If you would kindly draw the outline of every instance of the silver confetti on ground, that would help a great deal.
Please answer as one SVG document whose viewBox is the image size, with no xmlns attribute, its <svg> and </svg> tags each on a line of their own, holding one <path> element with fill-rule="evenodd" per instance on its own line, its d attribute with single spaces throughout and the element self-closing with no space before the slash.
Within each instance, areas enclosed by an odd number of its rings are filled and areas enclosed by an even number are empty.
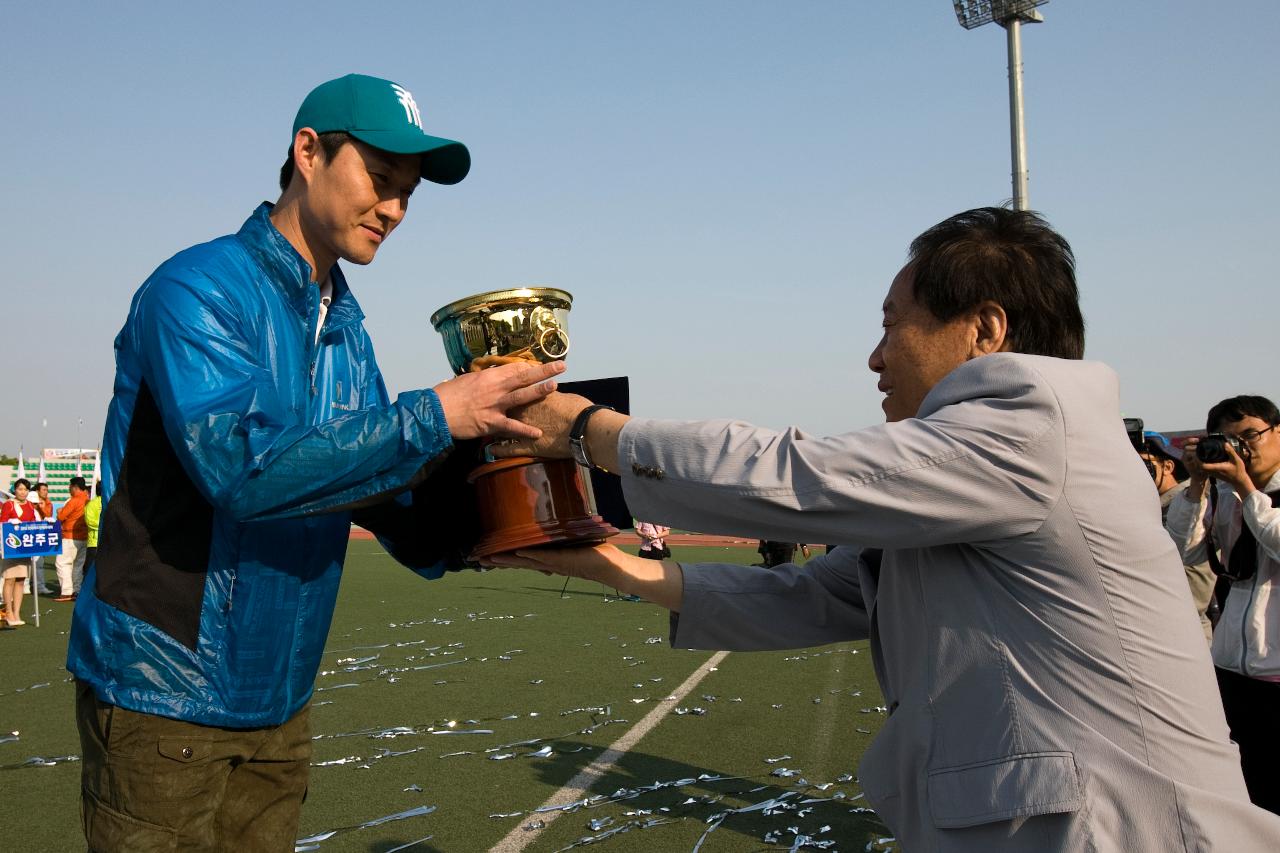
<svg viewBox="0 0 1280 853">
<path fill-rule="evenodd" d="M 19 764 L 18 767 L 51 767 L 63 763 L 80 762 L 80 756 L 76 755 L 66 755 L 53 757 L 34 756 Z"/>
<path fill-rule="evenodd" d="M 320 844 L 340 833 L 375 827 L 392 822 L 430 814 L 435 811 L 437 807 L 433 805 L 424 805 L 370 820 L 352 827 L 344 827 L 319 833 L 295 841 L 295 853 L 301 853 L 318 849 Z M 402 849 L 427 839 L 423 838 L 396 849 Z"/>
</svg>

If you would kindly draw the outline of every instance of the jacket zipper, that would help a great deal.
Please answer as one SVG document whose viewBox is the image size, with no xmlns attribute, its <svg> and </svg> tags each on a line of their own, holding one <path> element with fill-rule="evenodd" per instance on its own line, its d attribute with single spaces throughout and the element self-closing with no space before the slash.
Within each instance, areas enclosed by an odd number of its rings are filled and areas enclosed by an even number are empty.
<svg viewBox="0 0 1280 853">
<path fill-rule="evenodd" d="M 1240 658 L 1240 671 L 1243 675 L 1248 676 L 1248 630 L 1251 619 L 1251 613 L 1255 600 L 1258 581 L 1258 574 L 1256 567 L 1251 582 L 1249 598 L 1245 606 L 1240 625 L 1241 651 Z M 1240 533 L 1242 534 L 1247 523 L 1243 516 L 1243 504 L 1241 504 Z M 1236 538 L 1236 543 L 1239 538 L 1239 533 Z M 1233 548 L 1237 544 L 1233 542 Z"/>
<path fill-rule="evenodd" d="M 319 288 L 308 287 L 308 321 L 306 325 L 306 344 L 309 357 L 309 382 L 310 396 L 314 398 L 318 392 L 315 384 L 318 358 L 319 312 Z M 308 420 L 312 420 L 312 413 L 308 410 Z"/>
<path fill-rule="evenodd" d="M 1240 661 L 1242 674 L 1249 676 L 1247 655 L 1249 650 L 1247 638 L 1248 628 L 1251 621 L 1251 612 L 1255 602 L 1258 578 L 1257 569 L 1252 579 L 1249 599 L 1246 605 L 1240 627 L 1242 648 Z"/>
</svg>

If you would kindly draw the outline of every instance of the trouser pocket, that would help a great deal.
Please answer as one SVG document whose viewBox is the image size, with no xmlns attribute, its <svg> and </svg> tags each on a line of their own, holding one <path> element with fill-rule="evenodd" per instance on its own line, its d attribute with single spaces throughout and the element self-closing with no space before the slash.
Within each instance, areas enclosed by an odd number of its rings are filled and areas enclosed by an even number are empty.
<svg viewBox="0 0 1280 853">
<path fill-rule="evenodd" d="M 176 830 L 137 819 L 108 806 L 89 790 L 83 789 L 81 799 L 82 824 L 90 853 L 119 853 L 124 850 L 133 853 L 166 853 L 177 850 L 178 834 Z"/>
</svg>

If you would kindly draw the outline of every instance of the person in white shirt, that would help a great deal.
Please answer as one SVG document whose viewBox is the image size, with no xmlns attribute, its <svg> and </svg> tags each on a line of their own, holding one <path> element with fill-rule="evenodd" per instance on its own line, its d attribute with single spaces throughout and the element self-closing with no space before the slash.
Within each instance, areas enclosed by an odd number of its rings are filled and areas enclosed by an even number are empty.
<svg viewBox="0 0 1280 853">
<path fill-rule="evenodd" d="M 1166 523 L 1186 563 L 1217 559 L 1226 575 L 1234 579 L 1213 638 L 1212 655 L 1231 736 L 1240 748 L 1242 767 L 1252 802 L 1280 815 L 1280 738 L 1276 737 L 1275 725 L 1280 708 L 1280 593 L 1280 528 L 1280 415 L 1275 404 L 1265 397 L 1245 395 L 1225 399 L 1208 411 L 1207 432 L 1224 436 L 1225 461 L 1205 462 L 1196 448 L 1207 440 L 1189 440 L 1183 458 L 1191 477 L 1181 499 L 1173 501 Z M 1217 482 L 1212 491 L 1209 487 L 1210 477 Z"/>
<path fill-rule="evenodd" d="M 46 482 L 38 482 L 28 497 L 28 502 L 34 506 L 39 520 L 49 520 L 54 518 L 53 506 L 49 496 L 49 488 Z M 31 557 L 31 569 L 28 580 L 28 591 L 33 578 L 39 594 L 46 595 L 54 594 L 52 588 L 48 586 L 43 570 L 44 556 Z"/>
</svg>

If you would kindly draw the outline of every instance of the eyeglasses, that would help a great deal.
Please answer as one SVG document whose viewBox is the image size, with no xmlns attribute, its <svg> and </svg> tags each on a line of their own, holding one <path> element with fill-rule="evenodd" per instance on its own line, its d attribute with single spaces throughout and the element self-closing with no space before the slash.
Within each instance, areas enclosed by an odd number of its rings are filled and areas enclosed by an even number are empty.
<svg viewBox="0 0 1280 853">
<path fill-rule="evenodd" d="M 1270 432 L 1275 429 L 1276 425 L 1272 425 L 1262 430 L 1249 429 L 1242 432 L 1235 436 L 1240 441 L 1253 446 L 1264 434 Z"/>
</svg>

